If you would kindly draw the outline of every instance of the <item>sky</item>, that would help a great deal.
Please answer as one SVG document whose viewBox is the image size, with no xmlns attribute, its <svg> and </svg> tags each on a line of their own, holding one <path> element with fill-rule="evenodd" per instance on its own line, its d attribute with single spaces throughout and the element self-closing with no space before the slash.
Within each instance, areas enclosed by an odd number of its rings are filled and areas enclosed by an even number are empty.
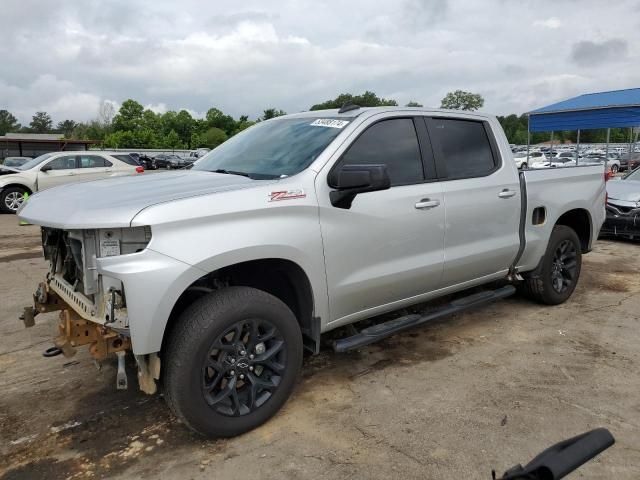
<svg viewBox="0 0 640 480">
<path fill-rule="evenodd" d="M 411 100 L 437 108 L 446 92 L 459 89 L 480 93 L 485 99 L 484 111 L 495 114 L 520 113 L 582 93 L 640 86 L 640 0 L 541 0 L 437 0 L 245 1 L 228 2 L 189 0 L 174 1 L 156 0 L 3 0 L 0 12 L 0 109 L 7 109 L 26 125 L 35 111 L 48 111 L 55 122 L 68 118 L 80 121 L 96 118 L 101 101 L 118 104 L 130 97 L 157 112 L 186 109 L 198 117 L 214 106 L 231 115 L 255 118 L 270 106 L 294 113 L 345 92 L 358 93 L 370 90 L 404 104 Z"/>
</svg>

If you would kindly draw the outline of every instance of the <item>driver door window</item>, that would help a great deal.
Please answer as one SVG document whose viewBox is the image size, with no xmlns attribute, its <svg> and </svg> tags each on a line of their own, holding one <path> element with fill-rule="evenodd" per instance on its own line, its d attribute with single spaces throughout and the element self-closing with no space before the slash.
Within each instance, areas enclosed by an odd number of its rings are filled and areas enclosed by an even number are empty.
<svg viewBox="0 0 640 480">
<path fill-rule="evenodd" d="M 76 156 L 63 156 L 55 159 L 46 164 L 53 170 L 68 170 L 76 168 Z"/>
</svg>

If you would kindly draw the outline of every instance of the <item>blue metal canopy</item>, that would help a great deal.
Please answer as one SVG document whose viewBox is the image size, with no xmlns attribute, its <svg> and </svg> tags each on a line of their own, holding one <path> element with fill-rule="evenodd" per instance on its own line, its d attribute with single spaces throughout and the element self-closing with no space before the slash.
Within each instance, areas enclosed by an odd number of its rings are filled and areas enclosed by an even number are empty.
<svg viewBox="0 0 640 480">
<path fill-rule="evenodd" d="M 640 126 L 640 88 L 595 93 L 582 95 L 540 108 L 529 112 L 529 128 L 531 132 L 605 128 L 624 127 L 635 127 Z"/>
</svg>

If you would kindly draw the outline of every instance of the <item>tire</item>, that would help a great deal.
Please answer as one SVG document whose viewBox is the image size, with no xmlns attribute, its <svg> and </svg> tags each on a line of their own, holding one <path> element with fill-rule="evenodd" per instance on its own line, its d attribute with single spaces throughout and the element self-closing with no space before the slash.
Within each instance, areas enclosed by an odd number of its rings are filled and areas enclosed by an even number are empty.
<svg viewBox="0 0 640 480">
<path fill-rule="evenodd" d="M 525 162 L 523 162 L 521 166 L 521 169 L 526 169 L 528 168 L 528 164 Z"/>
<path fill-rule="evenodd" d="M 207 437 L 232 437 L 254 429 L 268 420 L 281 408 L 292 392 L 301 370 L 303 355 L 302 335 L 296 318 L 290 309 L 279 299 L 263 291 L 247 287 L 230 287 L 206 295 L 195 301 L 182 313 L 169 337 L 163 357 L 165 366 L 163 378 L 163 388 L 167 402 L 176 416 L 192 430 Z"/>
<path fill-rule="evenodd" d="M 573 229 L 562 225 L 556 225 L 553 230 L 550 237 L 549 243 L 540 267 L 520 285 L 520 291 L 526 296 L 539 303 L 550 305 L 555 305 L 563 303 L 571 296 L 577 285 L 581 269 L 581 246 L 579 238 Z"/>
<path fill-rule="evenodd" d="M 618 174 L 619 169 L 618 165 L 614 164 L 612 164 L 610 169 L 612 173 L 616 174 L 617 172 Z"/>
<path fill-rule="evenodd" d="M 20 206 L 23 202 L 23 197 L 27 190 L 21 187 L 8 187 L 10 188 L 3 189 L 0 193 L 0 211 L 7 213 L 11 213 L 15 214 Z"/>
</svg>

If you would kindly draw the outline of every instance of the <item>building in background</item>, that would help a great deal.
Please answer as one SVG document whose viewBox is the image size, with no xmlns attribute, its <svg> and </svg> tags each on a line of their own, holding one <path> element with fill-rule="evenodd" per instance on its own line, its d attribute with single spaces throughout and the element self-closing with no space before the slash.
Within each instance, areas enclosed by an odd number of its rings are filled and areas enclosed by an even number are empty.
<svg viewBox="0 0 640 480">
<path fill-rule="evenodd" d="M 34 158 L 45 153 L 59 151 L 81 151 L 88 150 L 90 146 L 99 142 L 88 140 L 76 140 L 66 139 L 60 134 L 9 133 L 5 135 L 0 137 L 0 163 L 7 157 L 20 157 L 25 156 Z"/>
</svg>

